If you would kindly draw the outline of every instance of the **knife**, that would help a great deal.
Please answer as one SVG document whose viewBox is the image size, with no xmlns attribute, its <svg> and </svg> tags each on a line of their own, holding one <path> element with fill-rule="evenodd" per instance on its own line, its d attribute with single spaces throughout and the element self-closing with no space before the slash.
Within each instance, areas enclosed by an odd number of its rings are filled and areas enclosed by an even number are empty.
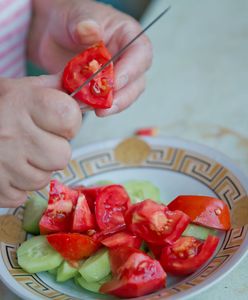
<svg viewBox="0 0 248 300">
<path fill-rule="evenodd" d="M 169 6 L 164 10 L 153 20 L 139 33 L 132 39 L 122 48 L 114 55 L 113 55 L 111 59 L 104 64 L 103 64 L 101 68 L 99 69 L 94 73 L 85 81 L 69 95 L 72 97 L 73 97 L 85 86 L 96 76 L 101 72 L 108 66 L 113 62 L 115 62 L 126 50 L 131 44 L 135 41 L 145 32 L 154 24 L 164 15 L 170 10 L 171 6 Z M 89 110 L 90 110 L 94 109 L 87 105 L 80 105 L 80 108 L 82 112 L 85 112 Z"/>
</svg>

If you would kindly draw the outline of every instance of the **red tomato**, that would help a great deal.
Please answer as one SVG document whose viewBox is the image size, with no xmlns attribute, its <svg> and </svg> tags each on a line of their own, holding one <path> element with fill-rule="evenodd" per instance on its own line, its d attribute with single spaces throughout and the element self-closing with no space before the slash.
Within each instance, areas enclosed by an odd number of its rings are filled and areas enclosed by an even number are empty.
<svg viewBox="0 0 248 300">
<path fill-rule="evenodd" d="M 139 250 L 127 247 L 122 247 L 111 249 L 109 253 L 111 265 L 111 269 L 113 265 L 113 260 L 119 259 L 118 269 L 115 265 L 112 271 L 114 275 L 113 280 L 102 285 L 100 289 L 101 292 L 114 295 L 119 297 L 123 297 L 128 298 L 142 296 L 147 294 L 158 290 L 165 287 L 166 281 L 166 274 L 162 268 L 159 262 L 153 259 Z"/>
<path fill-rule="evenodd" d="M 78 186 L 74 187 L 75 190 L 80 192 L 84 194 L 85 196 L 91 211 L 93 214 L 95 211 L 95 205 L 96 197 L 99 192 L 102 188 L 102 186 L 98 187 L 91 187 Z"/>
<path fill-rule="evenodd" d="M 126 229 L 126 224 L 120 224 L 114 227 L 108 228 L 106 229 L 95 233 L 92 237 L 95 241 L 100 242 L 104 239 L 111 236 L 116 233 L 120 232 Z"/>
<path fill-rule="evenodd" d="M 105 246 L 109 248 L 124 246 L 136 248 L 140 248 L 142 241 L 140 238 L 134 235 L 130 234 L 126 232 L 118 232 L 120 233 L 115 233 L 115 234 L 102 240 L 101 243 Z"/>
<path fill-rule="evenodd" d="M 91 212 L 84 194 L 79 194 L 79 195 L 73 216 L 72 229 L 73 232 L 84 232 L 90 229 L 96 228 L 95 227 L 95 220 L 93 215 Z"/>
<path fill-rule="evenodd" d="M 41 219 L 39 225 L 41 234 L 47 234 L 57 232 L 65 232 L 70 231 L 74 206 L 76 205 L 78 196 L 78 192 L 64 185 L 56 180 L 52 180 L 50 184 L 50 190 L 49 195 L 48 206 Z"/>
<path fill-rule="evenodd" d="M 149 127 L 147 128 L 141 128 L 135 131 L 135 135 L 140 136 L 157 136 L 158 134 L 158 130 L 159 132 L 158 128 L 154 127 Z"/>
<path fill-rule="evenodd" d="M 190 218 L 193 223 L 221 230 L 228 230 L 231 228 L 230 213 L 227 204 L 222 200 L 207 196 L 193 196 L 189 195 L 187 196 L 179 196 L 168 205 L 169 209 L 174 210 L 180 210 L 187 214 Z"/>
<path fill-rule="evenodd" d="M 190 221 L 189 217 L 181 211 L 169 211 L 167 207 L 164 205 L 159 204 L 149 199 L 143 201 L 132 206 L 127 212 L 125 216 L 126 223 L 129 230 L 149 243 L 157 245 L 163 245 L 167 243 L 172 243 L 179 238 L 189 223 Z"/>
<path fill-rule="evenodd" d="M 64 70 L 62 80 L 62 85 L 65 90 L 69 93 L 74 91 L 93 74 L 99 69 L 107 62 L 111 59 L 111 55 L 108 50 L 102 41 L 87 49 L 69 61 Z M 112 107 L 113 97 L 114 75 L 113 64 L 112 63 L 108 66 L 93 79 L 75 95 L 75 98 L 80 101 L 95 108 L 108 108 Z"/>
<path fill-rule="evenodd" d="M 214 253 L 217 247 L 219 241 L 218 237 L 214 236 L 210 236 L 203 242 L 197 240 L 193 237 L 182 237 L 179 239 L 172 245 L 167 246 L 163 248 L 160 260 L 160 262 L 166 272 L 170 273 L 174 275 L 188 275 L 194 272 L 199 269 L 202 265 L 208 261 Z"/>
<path fill-rule="evenodd" d="M 66 260 L 73 261 L 81 260 L 82 259 L 88 257 L 97 250 L 98 246 L 93 240 L 92 238 L 86 235 L 81 234 L 77 233 L 55 233 L 57 234 L 52 234 L 47 236 L 47 239 L 50 245 L 63 256 Z"/>
<path fill-rule="evenodd" d="M 120 185 L 110 185 L 102 188 L 98 194 L 96 198 L 95 212 L 96 218 L 97 223 L 100 229 L 103 230 L 113 228 L 119 225 L 125 224 L 124 218 L 124 214 L 131 204 L 130 199 L 127 193 L 124 188 Z"/>
<path fill-rule="evenodd" d="M 156 245 L 149 243 L 147 245 L 149 249 L 152 253 L 156 259 L 160 259 L 160 258 L 162 251 L 163 247 L 160 245 Z"/>
</svg>

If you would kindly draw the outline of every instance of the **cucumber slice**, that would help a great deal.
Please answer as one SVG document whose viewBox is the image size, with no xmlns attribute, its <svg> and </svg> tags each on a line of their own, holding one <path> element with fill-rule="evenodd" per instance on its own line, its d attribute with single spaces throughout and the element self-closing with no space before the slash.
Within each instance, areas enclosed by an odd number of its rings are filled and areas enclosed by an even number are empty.
<svg viewBox="0 0 248 300">
<path fill-rule="evenodd" d="M 149 248 L 145 242 L 146 241 L 142 241 L 142 243 L 140 247 L 140 250 L 146 253 L 147 252 L 149 251 Z"/>
<path fill-rule="evenodd" d="M 102 186 L 114 184 L 113 181 L 107 180 L 99 180 L 101 181 L 97 181 L 93 186 Z"/>
<path fill-rule="evenodd" d="M 94 282 L 99 281 L 110 273 L 111 269 L 110 268 L 110 263 L 109 259 L 108 250 L 105 248 L 99 250 L 85 261 L 82 265 L 79 270 L 79 273 L 83 276 L 86 281 L 90 282 Z"/>
<path fill-rule="evenodd" d="M 102 284 L 111 280 L 113 276 L 109 275 L 105 277 L 100 281 L 96 282 L 88 282 L 81 276 L 76 279 L 78 285 L 85 289 L 95 293 L 99 293 L 99 290 Z"/>
<path fill-rule="evenodd" d="M 149 181 L 129 180 L 131 181 L 128 181 L 123 184 L 131 199 L 132 203 L 137 203 L 142 201 L 146 199 L 151 199 L 155 201 L 160 203 L 161 202 L 160 193 L 159 189 Z"/>
<path fill-rule="evenodd" d="M 56 276 L 57 275 L 58 267 L 50 270 L 48 270 L 49 275 L 50 274 Z"/>
<path fill-rule="evenodd" d="M 45 236 L 36 236 L 26 241 L 18 248 L 17 253 L 18 264 L 26 271 L 30 273 L 34 273 L 43 271 L 47 271 L 55 268 L 59 266 L 63 260 L 60 254 L 53 249 L 49 244 Z"/>
<path fill-rule="evenodd" d="M 40 233 L 39 226 L 39 222 L 43 213 L 47 207 L 47 201 L 39 196 L 34 196 L 36 197 L 30 198 L 28 199 L 25 205 L 25 207 L 23 219 L 23 229 L 27 232 L 31 233 L 32 234 L 38 234 Z"/>
<path fill-rule="evenodd" d="M 203 240 L 207 239 L 208 235 L 214 235 L 216 234 L 215 230 L 205 227 L 197 225 L 191 224 L 189 224 L 183 233 L 182 236 L 192 236 L 196 238 L 196 239 L 200 239 Z"/>
<path fill-rule="evenodd" d="M 59 282 L 63 282 L 68 280 L 74 277 L 78 272 L 78 270 L 70 265 L 67 261 L 64 261 L 59 267 L 57 271 L 57 275 L 56 280 Z"/>
</svg>

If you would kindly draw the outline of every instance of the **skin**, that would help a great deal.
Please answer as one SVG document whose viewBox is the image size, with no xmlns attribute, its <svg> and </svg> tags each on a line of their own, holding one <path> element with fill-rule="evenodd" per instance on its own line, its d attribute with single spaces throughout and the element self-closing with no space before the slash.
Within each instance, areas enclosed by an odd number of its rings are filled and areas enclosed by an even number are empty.
<svg viewBox="0 0 248 300">
<path fill-rule="evenodd" d="M 52 75 L 17 79 L 0 79 L 0 207 L 16 207 L 26 201 L 27 191 L 37 190 L 49 184 L 51 172 L 65 168 L 71 157 L 71 149 L 68 141 L 74 137 L 80 128 L 82 119 L 80 110 L 76 101 L 60 90 L 60 78 L 63 68 L 68 60 L 102 38 L 113 55 L 141 30 L 140 25 L 132 18 L 108 6 L 89 0 L 33 0 L 33 15 L 27 45 L 28 55 L 31 60 L 47 70 Z M 152 58 L 151 44 L 146 36 L 141 36 L 123 55 L 115 65 L 115 88 L 114 105 L 109 110 L 95 110 L 96 115 L 102 117 L 117 113 L 125 109 L 133 103 L 143 91 L 145 86 L 144 74 L 151 64 Z"/>
</svg>

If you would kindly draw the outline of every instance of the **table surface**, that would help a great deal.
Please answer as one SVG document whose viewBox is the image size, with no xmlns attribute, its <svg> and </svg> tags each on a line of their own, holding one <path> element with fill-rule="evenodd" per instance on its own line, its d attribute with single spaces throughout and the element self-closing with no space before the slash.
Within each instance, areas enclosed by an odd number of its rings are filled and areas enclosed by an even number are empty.
<svg viewBox="0 0 248 300">
<path fill-rule="evenodd" d="M 137 103 L 123 113 L 103 119 L 96 118 L 93 112 L 86 117 L 80 132 L 76 139 L 71 142 L 74 149 L 89 143 L 110 138 L 128 136 L 137 128 L 147 126 L 158 126 L 162 136 L 175 136 L 202 143 L 220 150 L 234 160 L 244 172 L 248 174 L 248 138 L 247 134 L 248 126 L 248 61 L 247 57 L 248 49 L 248 1 L 244 0 L 186 0 L 169 1 L 165 0 L 154 0 L 148 10 L 142 21 L 144 26 L 169 3 L 173 9 L 148 32 L 154 48 L 154 59 L 153 64 L 147 75 L 147 88 Z M 196 297 L 190 297 L 191 300 L 233 299 L 248 299 L 248 255 L 239 265 L 222 280 Z M 15 300 L 20 298 L 15 296 L 0 283 L 1 300 Z"/>
</svg>

